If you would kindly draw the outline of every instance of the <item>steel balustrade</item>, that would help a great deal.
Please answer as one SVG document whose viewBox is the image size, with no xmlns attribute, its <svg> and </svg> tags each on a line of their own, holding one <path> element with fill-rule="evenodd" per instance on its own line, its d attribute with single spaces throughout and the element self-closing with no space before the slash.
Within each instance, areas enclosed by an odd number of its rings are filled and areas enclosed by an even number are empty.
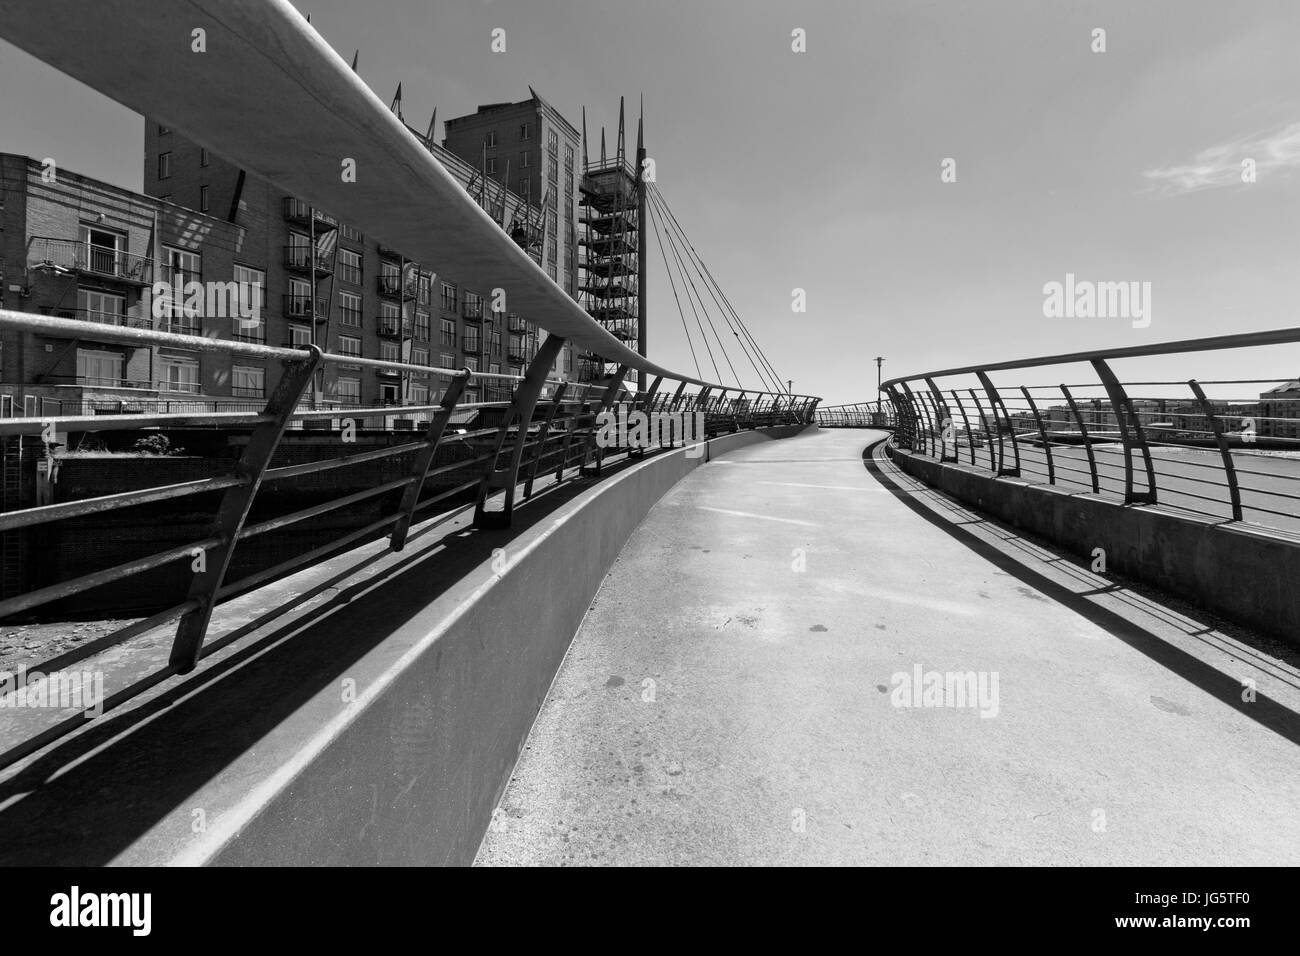
<svg viewBox="0 0 1300 956">
<path fill-rule="evenodd" d="M 172 502 L 203 494 L 221 493 L 209 533 L 190 542 L 64 580 L 45 583 L 0 601 L 0 619 L 35 610 L 79 593 L 179 562 L 189 562 L 192 572 L 187 593 L 171 606 L 59 660 L 62 666 L 179 618 L 167 673 L 187 673 L 199 662 L 214 608 L 223 600 L 314 563 L 344 548 L 388 533 L 390 550 L 403 549 L 419 516 L 438 504 L 451 507 L 456 496 L 475 494 L 478 525 L 508 526 L 517 488 L 529 499 L 539 472 L 553 470 L 557 481 L 599 472 L 599 463 L 627 454 L 628 448 L 595 448 L 600 412 L 705 413 L 705 438 L 742 427 L 736 415 L 711 407 L 706 388 L 689 392 L 679 383 L 670 405 L 660 401 L 658 380 L 641 400 L 621 384 L 625 366 L 613 378 L 593 383 L 558 381 L 546 377 L 562 339 L 552 335 L 523 376 L 435 368 L 321 352 L 318 348 L 284 348 L 0 311 L 0 329 L 140 344 L 155 344 L 281 363 L 283 371 L 261 410 L 0 418 L 0 440 L 30 435 L 53 463 L 69 454 L 58 450 L 59 439 L 119 432 L 164 434 L 173 427 L 250 430 L 243 453 L 227 475 L 0 512 L 0 533 L 44 534 L 44 526 L 146 504 Z M 309 408 L 313 371 L 329 364 L 359 364 L 448 381 L 438 403 L 349 408 Z M 242 542 L 387 495 L 398 499 L 382 516 L 323 545 L 236 580 L 230 580 L 231 557 Z M 312 420 L 342 427 L 403 415 L 429 418 L 423 435 L 407 442 L 295 464 L 275 464 L 285 437 Z M 261 488 L 331 471 L 405 455 L 412 461 L 404 476 L 254 523 L 248 520 Z M 745 409 L 744 428 L 809 423 L 815 418 L 815 397 L 784 394 L 780 407 L 755 402 Z M 494 384 L 511 389 L 508 401 L 462 402 L 466 388 Z M 435 466 L 436 454 L 450 440 L 468 445 L 472 455 Z M 501 423 L 475 428 L 480 413 L 496 409 L 506 411 Z M 0 756 L 0 766 L 18 759 L 42 743 L 31 742 Z M 640 453 L 653 453 L 681 443 L 676 429 L 665 446 L 655 443 Z M 447 475 L 452 486 L 434 492 L 429 480 Z M 488 510 L 488 504 L 499 497 L 501 510 Z M 543 404 L 542 391 L 554 389 Z"/>
<path fill-rule="evenodd" d="M 1276 347 L 1300 342 L 1300 329 L 1283 329 L 967 366 L 897 377 L 881 384 L 896 405 L 898 424 L 890 441 L 895 447 L 951 464 L 961 444 L 967 445 L 969 462 L 956 455 L 960 464 L 1002 476 L 1115 498 L 1131 505 L 1159 505 L 1227 521 L 1242 521 L 1300 535 L 1300 375 L 1283 373 L 1273 378 L 1163 380 L 1121 379 L 1116 364 L 1164 356 L 1212 353 L 1200 361 L 1211 370 L 1221 366 L 1222 353 L 1271 347 L 1258 361 L 1294 362 L 1294 352 L 1282 358 Z M 935 436 L 936 417 L 952 424 L 953 446 Z M 1059 384 L 1064 368 L 1086 371 L 1083 380 Z M 988 448 L 987 466 L 975 450 L 980 443 Z"/>
</svg>

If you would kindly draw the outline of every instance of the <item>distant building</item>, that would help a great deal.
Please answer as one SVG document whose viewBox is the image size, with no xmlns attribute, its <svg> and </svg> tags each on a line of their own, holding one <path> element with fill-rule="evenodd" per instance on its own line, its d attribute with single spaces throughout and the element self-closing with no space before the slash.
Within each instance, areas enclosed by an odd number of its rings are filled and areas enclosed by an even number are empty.
<svg viewBox="0 0 1300 956">
<path fill-rule="evenodd" d="M 240 249 L 241 229 L 235 224 L 165 201 L 145 196 L 60 168 L 48 169 L 34 158 L 0 153 L 0 301 L 6 309 L 83 320 L 103 325 L 197 332 L 191 319 L 160 324 L 153 318 L 152 283 L 202 275 L 233 279 L 246 260 Z M 0 336 L 0 415 L 74 414 L 142 409 L 167 398 L 186 401 L 205 396 L 236 397 L 232 382 L 241 381 L 250 389 L 257 376 L 242 377 L 239 359 L 151 345 L 129 346 L 98 339 L 6 330 Z M 212 334 L 231 335 L 234 330 L 228 318 L 222 328 L 211 325 Z"/>
<path fill-rule="evenodd" d="M 498 374 L 521 374 L 538 349 L 537 328 L 522 315 L 491 312 L 490 290 L 468 288 L 438 270 L 437 263 L 419 263 L 349 225 L 247 173 L 158 124 L 148 122 L 145 137 L 145 190 L 147 194 L 222 215 L 240 230 L 240 266 L 257 271 L 265 284 L 266 324 L 249 338 L 275 345 L 317 344 L 327 352 Z M 316 402 L 339 407 L 434 403 L 440 398 L 446 377 L 331 363 L 322 373 L 314 397 Z M 494 216 L 504 213 L 506 222 L 527 223 L 534 232 L 544 219 L 541 207 L 506 189 L 485 190 L 479 170 L 407 127 Z M 508 386 L 469 387 L 462 402 L 508 399 Z M 542 247 L 521 234 L 521 244 L 539 261 Z"/>
<path fill-rule="evenodd" d="M 445 120 L 444 148 L 478 171 L 489 182 L 508 186 L 523 200 L 540 206 L 544 213 L 541 258 L 544 270 L 572 297 L 577 299 L 578 247 L 576 217 L 576 157 L 581 145 L 580 133 L 558 111 L 530 88 L 531 98 L 519 102 L 482 105 L 472 114 Z M 554 371 L 560 376 L 573 372 L 573 347 L 566 344 Z"/>
<path fill-rule="evenodd" d="M 1260 394 L 1259 417 L 1256 432 L 1263 437 L 1300 439 L 1300 380 L 1293 380 L 1278 385 Z"/>
</svg>

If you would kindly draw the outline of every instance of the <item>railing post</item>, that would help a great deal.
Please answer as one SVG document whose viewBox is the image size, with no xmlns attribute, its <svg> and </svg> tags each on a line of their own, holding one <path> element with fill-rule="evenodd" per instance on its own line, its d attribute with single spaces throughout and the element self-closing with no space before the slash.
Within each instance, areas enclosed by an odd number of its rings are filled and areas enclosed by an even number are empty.
<svg viewBox="0 0 1300 956">
<path fill-rule="evenodd" d="M 541 427 L 535 449 L 529 459 L 524 481 L 523 494 L 525 501 L 531 497 L 534 481 L 541 461 L 545 454 L 552 424 L 560 408 L 569 383 L 562 380 L 558 385 L 553 399 Z"/>
<path fill-rule="evenodd" d="M 971 465 L 975 466 L 975 447 L 973 441 L 973 434 L 970 427 L 969 418 L 963 402 L 960 399 L 955 389 L 949 391 L 962 416 L 965 429 L 967 433 L 968 441 L 968 447 Z M 960 458 L 958 453 L 957 459 L 959 462 Z"/>
<path fill-rule="evenodd" d="M 1034 416 L 1037 427 L 1045 452 L 1049 484 L 1055 484 L 1053 456 L 1049 439 L 1039 410 L 1032 396 L 1026 387 L 1021 385 L 1020 389 L 1026 400 L 1031 411 Z"/>
<path fill-rule="evenodd" d="M 519 468 L 535 408 L 550 371 L 565 341 L 562 336 L 550 335 L 541 345 L 515 390 L 514 395 L 497 434 L 479 487 L 474 520 L 475 527 L 510 527 Z M 510 451 L 506 468 L 497 468 L 512 422 L 518 422 L 516 439 Z M 496 491 L 503 491 L 502 510 L 489 512 L 485 507 L 489 497 Z"/>
<path fill-rule="evenodd" d="M 998 445 L 997 476 L 1017 477 L 1020 473 L 1020 457 L 1014 428 L 1005 404 L 986 373 L 979 370 L 976 374 L 989 398 L 991 408 L 998 431 Z M 1011 469 L 1005 468 L 1003 429 L 997 417 L 999 407 L 1006 423 L 1006 429 L 1011 438 L 1011 442 L 1015 459 L 1015 466 Z"/>
<path fill-rule="evenodd" d="M 1062 383 L 1059 387 L 1067 401 L 1080 432 L 1081 439 L 1085 447 L 1089 463 L 1093 493 L 1100 493 L 1099 474 L 1097 464 L 1090 437 L 1082 415 L 1074 398 L 1066 385 Z"/>
<path fill-rule="evenodd" d="M 213 534 L 223 542 L 210 554 L 201 553 L 193 557 L 199 568 L 191 581 L 187 598 L 198 602 L 198 606 L 184 614 L 180 619 L 168 662 L 180 673 L 188 673 L 196 666 L 212 613 L 242 529 L 262 481 L 290 419 L 321 361 L 322 351 L 311 345 L 301 359 L 284 360 L 284 370 L 264 410 L 270 419 L 254 429 L 235 469 L 235 474 L 244 479 L 244 483 L 226 490 L 215 516 Z"/>
<path fill-rule="evenodd" d="M 443 433 L 456 407 L 471 376 L 470 370 L 466 369 L 451 379 L 441 400 L 439 410 L 432 418 L 427 428 L 423 446 L 417 453 L 412 469 L 410 482 L 405 489 L 399 509 L 400 514 L 390 538 L 390 550 L 401 551 L 404 547 L 428 470 L 433 461 Z"/>
<path fill-rule="evenodd" d="M 973 401 L 983 429 L 985 443 L 990 457 L 990 470 L 996 472 L 998 468 L 993 449 L 993 438 L 989 428 L 989 422 L 978 396 L 974 389 L 968 389 L 969 394 Z"/>
<path fill-rule="evenodd" d="M 895 436 L 896 442 L 901 436 L 901 444 L 911 450 L 915 450 L 914 425 L 912 411 L 908 405 L 900 389 L 895 385 L 888 385 L 885 390 L 890 394 L 898 419 Z"/>
<path fill-rule="evenodd" d="M 916 447 L 916 441 L 912 450 L 929 455 L 931 426 L 928 412 L 915 396 L 908 383 L 905 381 L 900 383 L 902 389 L 912 410 L 917 425 L 916 434 L 920 447 Z M 922 431 L 922 418 L 924 418 L 924 435 Z"/>
<path fill-rule="evenodd" d="M 1156 479 L 1151 454 L 1142 428 L 1131 402 L 1124 389 L 1104 359 L 1093 359 L 1091 362 L 1110 399 L 1120 433 L 1125 459 L 1125 503 L 1157 503 Z M 1148 492 L 1134 492 L 1134 480 L 1132 454 L 1135 446 L 1143 453 L 1147 474 Z"/>
<path fill-rule="evenodd" d="M 596 423 L 601 413 L 607 412 L 617 396 L 629 367 L 621 364 L 605 391 L 590 432 L 585 443 L 582 459 L 579 466 L 579 475 L 599 475 L 604 455 L 604 449 L 598 449 L 595 454 L 596 461 L 594 467 L 589 466 L 598 431 Z"/>
<path fill-rule="evenodd" d="M 955 424 L 952 420 L 951 413 L 946 401 L 931 377 L 927 377 L 925 381 L 928 388 L 939 419 L 940 431 L 940 462 L 959 461 L 956 448 L 955 434 L 952 434 L 953 454 L 949 458 L 948 451 L 948 437 L 950 430 L 955 433 Z"/>
<path fill-rule="evenodd" d="M 1244 520 L 1238 481 L 1229 445 L 1221 424 L 1214 413 L 1213 407 L 1197 380 L 1190 380 L 1188 383 L 1202 409 L 1211 429 L 1221 455 L 1230 496 L 1233 520 L 1238 521 Z"/>
</svg>

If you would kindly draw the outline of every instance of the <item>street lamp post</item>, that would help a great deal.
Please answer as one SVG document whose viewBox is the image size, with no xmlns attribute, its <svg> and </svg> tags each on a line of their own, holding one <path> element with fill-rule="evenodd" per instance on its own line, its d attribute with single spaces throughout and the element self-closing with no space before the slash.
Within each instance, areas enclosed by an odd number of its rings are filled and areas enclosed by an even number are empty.
<svg viewBox="0 0 1300 956">
<path fill-rule="evenodd" d="M 881 372 L 883 361 L 883 357 L 876 357 L 875 359 L 878 369 L 878 387 L 877 389 L 878 399 L 881 391 Z"/>
</svg>

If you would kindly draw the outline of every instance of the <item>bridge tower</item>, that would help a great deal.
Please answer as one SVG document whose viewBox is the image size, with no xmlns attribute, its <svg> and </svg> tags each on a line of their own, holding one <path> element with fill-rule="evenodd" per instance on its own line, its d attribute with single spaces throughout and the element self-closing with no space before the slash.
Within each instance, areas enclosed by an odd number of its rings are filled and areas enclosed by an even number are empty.
<svg viewBox="0 0 1300 956">
<path fill-rule="evenodd" d="M 640 354 L 646 354 L 645 297 L 646 238 L 644 224 L 646 205 L 645 183 L 639 173 L 645 156 L 643 116 L 639 118 L 635 165 L 629 159 L 626 146 L 624 101 L 620 99 L 618 130 L 613 157 L 607 154 L 603 128 L 599 160 L 589 160 L 585 108 L 583 114 L 583 174 L 580 191 L 583 255 L 580 259 L 579 300 L 586 310 L 610 332 Z M 616 372 L 617 365 L 592 352 L 584 351 L 580 355 L 579 380 L 588 381 L 603 379 Z M 635 371 L 628 372 L 629 385 L 634 381 Z M 644 384 L 637 381 L 638 391 Z"/>
</svg>

